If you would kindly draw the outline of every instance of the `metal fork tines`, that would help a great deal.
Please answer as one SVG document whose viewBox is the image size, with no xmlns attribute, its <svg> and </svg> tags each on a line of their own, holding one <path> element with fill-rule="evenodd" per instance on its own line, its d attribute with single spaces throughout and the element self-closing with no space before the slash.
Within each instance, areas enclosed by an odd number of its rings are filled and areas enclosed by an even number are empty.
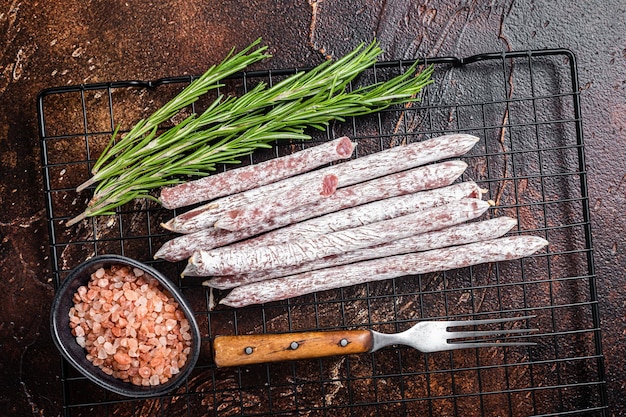
<svg viewBox="0 0 626 417">
<path fill-rule="evenodd" d="M 389 345 L 404 345 L 412 347 L 424 353 L 471 348 L 513 346 L 527 346 L 534 345 L 536 343 L 516 340 L 500 341 L 495 338 L 510 335 L 516 335 L 533 332 L 538 329 L 520 328 L 514 328 L 510 329 L 504 328 L 489 330 L 466 330 L 452 331 L 448 328 L 457 327 L 481 326 L 528 320 L 536 316 L 525 316 L 520 317 L 474 320 L 432 321 L 420 322 L 404 332 L 389 334 L 372 331 L 373 341 L 372 352 Z"/>
</svg>

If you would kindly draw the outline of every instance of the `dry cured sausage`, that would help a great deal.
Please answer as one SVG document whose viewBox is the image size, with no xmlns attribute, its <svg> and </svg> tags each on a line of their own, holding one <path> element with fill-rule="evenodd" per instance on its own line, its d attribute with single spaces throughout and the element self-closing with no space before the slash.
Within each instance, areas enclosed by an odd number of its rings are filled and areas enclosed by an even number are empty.
<svg viewBox="0 0 626 417">
<path fill-rule="evenodd" d="M 161 192 L 159 199 L 164 208 L 174 209 L 237 193 L 271 183 L 315 169 L 325 164 L 348 158 L 352 155 L 355 145 L 348 137 L 342 137 L 332 141 L 302 150 L 286 156 L 216 174 L 171 187 L 164 188 Z"/>
<path fill-rule="evenodd" d="M 375 223 L 302 240 L 267 246 L 251 245 L 235 249 L 229 247 L 196 252 L 191 256 L 182 276 L 201 276 L 224 275 L 266 270 L 295 265 L 404 238 L 412 235 L 445 228 L 479 217 L 488 209 L 489 204 L 482 200 L 468 198 L 448 203 L 442 206 L 423 210 L 403 216 Z"/>
<path fill-rule="evenodd" d="M 247 305 L 264 303 L 281 300 L 305 294 L 373 281 L 454 269 L 485 263 L 505 261 L 530 256 L 549 244 L 545 239 L 534 236 L 511 236 L 463 245 L 372 260 L 302 273 L 286 277 L 262 281 L 235 288 L 218 303 L 234 307 L 242 307 Z"/>
<path fill-rule="evenodd" d="M 209 227 L 213 227 L 220 217 L 229 211 L 241 209 L 252 203 L 268 196 L 286 192 L 305 186 L 309 182 L 320 176 L 333 175 L 337 177 L 336 188 L 342 188 L 428 164 L 432 162 L 461 155 L 470 150 L 479 139 L 474 136 L 461 134 L 443 136 L 403 146 L 399 146 L 310 172 L 235 194 L 220 198 L 175 217 L 162 225 L 165 229 L 180 233 L 191 233 Z"/>
<path fill-rule="evenodd" d="M 309 271 L 343 265 L 356 262 L 408 253 L 417 252 L 499 238 L 508 232 L 517 224 L 517 219 L 503 216 L 487 220 L 458 225 L 436 231 L 420 234 L 375 246 L 325 258 L 315 261 L 295 266 L 245 274 L 225 276 L 217 276 L 204 282 L 203 285 L 214 288 L 224 290 L 259 281 L 287 276 Z"/>
<path fill-rule="evenodd" d="M 450 185 L 465 171 L 467 164 L 461 161 L 448 161 L 437 164 L 433 164 L 394 174 L 338 190 L 320 204 L 300 207 L 266 222 L 244 230 L 233 232 L 212 228 L 200 228 L 197 232 L 175 238 L 167 242 L 156 252 L 155 257 L 172 261 L 182 260 L 190 256 L 193 251 L 199 249 L 208 250 L 230 244 L 271 230 L 290 225 L 319 216 L 367 203 L 392 197 L 406 195 L 427 190 L 432 190 Z"/>
</svg>

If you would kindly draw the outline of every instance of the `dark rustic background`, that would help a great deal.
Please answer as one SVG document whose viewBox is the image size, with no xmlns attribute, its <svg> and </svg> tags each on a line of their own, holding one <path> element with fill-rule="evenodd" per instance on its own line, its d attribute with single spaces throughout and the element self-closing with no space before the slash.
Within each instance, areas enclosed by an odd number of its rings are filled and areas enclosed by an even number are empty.
<svg viewBox="0 0 626 417">
<path fill-rule="evenodd" d="M 596 264 L 611 415 L 625 415 L 626 405 L 623 395 L 626 346 L 622 343 L 626 314 L 624 310 L 626 270 L 623 205 L 626 194 L 626 5 L 620 0 L 589 2 L 550 1 L 446 1 L 364 0 L 254 1 L 167 1 L 150 3 L 125 1 L 33 2 L 0 0 L 0 142 L 0 295 L 0 415 L 59 415 L 61 402 L 57 355 L 49 335 L 48 318 L 53 289 L 50 279 L 49 250 L 41 178 L 36 112 L 36 94 L 46 87 L 129 79 L 152 79 L 173 75 L 198 74 L 223 57 L 231 47 L 242 48 L 261 35 L 274 58 L 266 68 L 305 66 L 321 62 L 325 56 L 338 56 L 377 36 L 388 59 L 452 55 L 465 56 L 485 52 L 562 47 L 571 49 L 578 57 Z"/>
</svg>

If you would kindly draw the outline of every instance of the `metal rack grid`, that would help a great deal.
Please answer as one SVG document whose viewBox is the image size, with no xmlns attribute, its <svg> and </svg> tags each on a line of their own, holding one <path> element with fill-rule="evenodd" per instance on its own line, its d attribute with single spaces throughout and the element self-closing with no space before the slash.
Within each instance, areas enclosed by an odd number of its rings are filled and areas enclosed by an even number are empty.
<svg viewBox="0 0 626 417">
<path fill-rule="evenodd" d="M 195 310 L 205 341 L 200 361 L 184 385 L 169 396 L 145 400 L 126 399 L 98 389 L 63 362 L 62 383 L 65 415 L 240 415 L 360 415 L 549 416 L 608 416 L 591 236 L 582 129 L 575 56 L 569 51 L 559 49 L 483 54 L 462 59 L 452 57 L 432 58 L 421 62 L 435 65 L 434 83 L 424 91 L 421 103 L 335 124 L 309 142 L 277 143 L 271 151 L 257 152 L 242 163 L 255 163 L 345 134 L 358 143 L 356 156 L 452 132 L 466 132 L 482 139 L 464 159 L 470 166 L 461 180 L 472 179 L 488 191 L 487 197 L 496 202 L 488 216 L 510 215 L 519 221 L 512 233 L 540 235 L 551 242 L 548 250 L 518 261 L 477 266 L 449 272 L 406 277 L 313 294 L 271 304 L 238 309 L 212 308 L 214 299 L 224 294 L 201 287 L 201 280 L 178 278 L 183 265 L 152 260 L 152 254 L 171 236 L 158 226 L 176 213 L 141 200 L 124 206 L 114 216 L 89 219 L 69 229 L 63 223 L 80 212 L 90 197 L 90 190 L 77 194 L 74 187 L 89 178 L 89 169 L 117 125 L 123 131 L 165 102 L 191 81 L 191 77 L 166 78 L 150 82 L 133 81 L 82 85 L 48 89 L 39 93 L 38 106 L 45 196 L 49 228 L 53 281 L 57 286 L 75 265 L 95 254 L 118 253 L 150 263 L 176 281 Z M 215 368 L 208 343 L 215 335 L 348 328 L 370 328 L 385 332 L 402 331 L 421 319 L 513 316 L 534 314 L 528 325 L 539 329 L 532 347 L 454 351 L 425 355 L 405 347 L 390 348 L 371 354 L 232 368 Z M 240 94 L 260 79 L 271 84 L 297 70 L 247 72 L 228 79 L 220 92 Z M 381 62 L 358 82 L 379 81 L 405 70 L 412 61 Z M 202 101 L 188 111 L 202 110 Z"/>
</svg>

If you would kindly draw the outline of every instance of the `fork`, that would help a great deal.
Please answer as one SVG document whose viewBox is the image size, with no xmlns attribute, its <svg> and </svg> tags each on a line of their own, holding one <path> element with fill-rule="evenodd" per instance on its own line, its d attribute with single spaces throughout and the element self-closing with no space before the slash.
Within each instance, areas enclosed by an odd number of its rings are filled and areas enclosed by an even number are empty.
<svg viewBox="0 0 626 417">
<path fill-rule="evenodd" d="M 384 347 L 394 345 L 406 345 L 425 353 L 472 348 L 533 345 L 536 343 L 520 341 L 497 341 L 495 337 L 533 332 L 537 329 L 516 328 L 508 329 L 502 327 L 492 330 L 462 330 L 452 331 L 448 328 L 491 325 L 531 319 L 536 316 L 474 320 L 436 321 L 422 321 L 405 331 L 398 333 L 382 333 L 372 330 L 354 330 L 318 331 L 287 333 L 226 336 L 216 336 L 213 343 L 213 355 L 215 364 L 220 367 L 315 358 L 331 356 L 374 352 Z"/>
</svg>

